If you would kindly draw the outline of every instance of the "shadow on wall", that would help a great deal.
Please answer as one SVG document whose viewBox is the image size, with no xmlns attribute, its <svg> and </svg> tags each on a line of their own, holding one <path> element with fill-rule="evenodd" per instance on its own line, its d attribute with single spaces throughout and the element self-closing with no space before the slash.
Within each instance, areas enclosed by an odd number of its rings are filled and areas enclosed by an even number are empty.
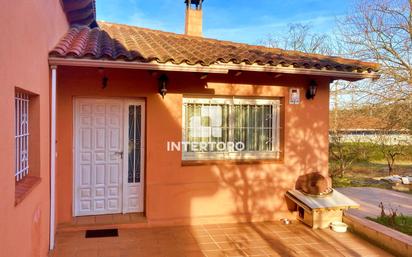
<svg viewBox="0 0 412 257">
<path fill-rule="evenodd" d="M 283 133 L 285 135 L 283 151 L 284 160 L 279 163 L 266 163 L 254 165 L 232 165 L 234 164 L 214 166 L 218 171 L 222 186 L 230 189 L 237 207 L 236 213 L 250 214 L 246 221 L 252 221 L 254 216 L 261 216 L 266 220 L 270 220 L 277 210 L 287 210 L 286 201 L 278 202 L 274 202 L 273 199 L 285 199 L 284 193 L 288 190 L 294 188 L 298 177 L 313 172 L 320 172 L 323 176 L 328 176 L 327 171 L 329 167 L 324 167 L 328 160 L 327 151 L 328 147 L 327 136 L 323 135 L 323 130 L 327 131 L 327 120 L 323 121 L 310 122 L 313 120 L 311 105 L 306 105 L 301 107 L 302 111 L 305 115 L 299 119 L 293 116 L 296 112 L 289 107 L 285 109 L 285 116 L 287 116 L 286 126 Z M 319 128 L 324 128 L 320 132 Z"/>
<path fill-rule="evenodd" d="M 327 150 L 328 144 L 323 133 L 327 133 L 325 126 L 327 127 L 327 120 L 317 119 L 314 123 L 311 113 L 316 113 L 316 109 L 310 104 L 302 103 L 302 107 L 286 107 L 284 113 L 288 118 L 284 132 L 285 137 L 284 144 L 284 161 L 280 164 L 248 166 L 242 165 L 226 165 L 221 167 L 217 167 L 221 182 L 221 186 L 230 189 L 233 200 L 236 204 L 236 210 L 232 215 L 236 217 L 246 217 L 238 220 L 240 222 L 249 222 L 248 227 L 264 239 L 275 252 L 282 256 L 298 256 L 295 250 L 288 246 L 271 232 L 267 228 L 263 223 L 251 223 L 257 219 L 262 220 L 272 220 L 277 217 L 277 212 L 282 211 L 293 211 L 294 205 L 287 202 L 285 196 L 286 191 L 295 187 L 297 178 L 308 173 L 320 171 L 326 177 L 328 168 L 323 166 L 327 163 Z M 294 117 L 295 109 L 292 114 L 291 108 L 302 108 L 300 118 Z M 304 232 L 319 239 L 319 237 L 309 229 Z M 244 244 L 254 244 L 244 238 Z M 274 199 L 285 199 L 280 202 Z"/>
</svg>

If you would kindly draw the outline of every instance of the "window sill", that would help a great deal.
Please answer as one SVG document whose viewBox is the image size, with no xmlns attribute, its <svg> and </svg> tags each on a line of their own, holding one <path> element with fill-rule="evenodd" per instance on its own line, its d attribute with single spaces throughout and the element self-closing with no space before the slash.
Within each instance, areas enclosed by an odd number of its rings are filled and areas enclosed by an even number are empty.
<svg viewBox="0 0 412 257">
<path fill-rule="evenodd" d="M 248 165 L 253 164 L 251 165 L 268 164 L 283 164 L 283 160 L 279 159 L 249 159 L 251 160 L 243 159 L 244 160 L 240 159 L 236 160 L 186 160 L 182 161 L 182 166 L 192 166 L 213 165 Z"/>
<path fill-rule="evenodd" d="M 33 190 L 41 181 L 41 178 L 33 176 L 27 176 L 20 181 L 16 182 L 15 189 L 15 206 L 16 206 L 22 202 Z"/>
</svg>

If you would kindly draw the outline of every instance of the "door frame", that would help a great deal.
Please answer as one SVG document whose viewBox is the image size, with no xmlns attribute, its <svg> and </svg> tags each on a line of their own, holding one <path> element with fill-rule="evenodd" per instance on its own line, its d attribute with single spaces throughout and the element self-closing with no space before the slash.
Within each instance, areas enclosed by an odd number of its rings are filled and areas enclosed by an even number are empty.
<svg viewBox="0 0 412 257">
<path fill-rule="evenodd" d="M 124 108 L 123 127 L 124 131 L 123 134 L 123 147 L 124 145 L 123 153 L 124 153 L 122 169 L 123 174 L 122 193 L 122 214 L 136 212 L 141 213 L 145 211 L 145 148 L 145 137 L 146 133 L 145 129 L 146 125 L 146 105 L 144 99 L 123 99 L 123 110 Z M 139 196 L 141 208 L 140 210 L 132 211 L 127 210 L 129 207 L 127 203 L 127 199 L 129 195 L 127 194 L 128 176 L 128 153 L 128 140 L 129 118 L 129 105 L 139 105 L 141 108 L 141 122 L 140 129 L 141 139 L 140 152 L 140 187 Z"/>
<path fill-rule="evenodd" d="M 72 177 L 73 181 L 72 186 L 72 217 L 86 216 L 88 215 L 78 215 L 76 212 L 76 198 L 77 194 L 76 183 L 77 168 L 76 164 L 77 152 L 77 124 L 76 120 L 78 108 L 78 101 L 82 100 L 99 101 L 108 101 L 117 100 L 122 103 L 123 112 L 121 116 L 123 125 L 123 150 L 122 175 L 122 179 L 120 183 L 121 201 L 121 209 L 119 213 L 123 214 L 128 213 L 125 203 L 127 196 L 125 192 L 125 185 L 127 184 L 128 174 L 126 169 L 128 166 L 127 151 L 128 153 L 128 118 L 128 105 L 141 105 L 141 157 L 140 161 L 141 169 L 141 204 L 142 208 L 141 212 L 144 213 L 145 211 L 146 196 L 145 191 L 145 175 L 146 131 L 146 103 L 145 99 L 137 98 L 135 99 L 131 98 L 109 97 L 79 97 L 73 97 L 72 105 L 73 115 L 72 119 L 73 123 L 72 148 L 72 164 L 73 162 Z M 105 214 L 90 214 L 93 215 L 107 215 Z"/>
</svg>

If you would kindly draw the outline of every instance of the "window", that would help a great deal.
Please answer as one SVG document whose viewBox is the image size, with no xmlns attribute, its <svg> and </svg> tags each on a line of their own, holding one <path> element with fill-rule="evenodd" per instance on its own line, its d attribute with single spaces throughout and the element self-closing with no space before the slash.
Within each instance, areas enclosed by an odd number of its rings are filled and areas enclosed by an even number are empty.
<svg viewBox="0 0 412 257">
<path fill-rule="evenodd" d="M 207 99 L 195 98 L 183 98 L 183 140 L 182 144 L 183 160 L 214 160 L 237 159 L 279 159 L 280 155 L 279 144 L 279 130 L 280 100 L 259 99 L 211 98 Z"/>
<path fill-rule="evenodd" d="M 19 181 L 29 174 L 29 118 L 29 94 L 16 92 L 15 97 L 15 138 L 16 158 L 16 162 L 15 177 L 16 181 Z"/>
<path fill-rule="evenodd" d="M 129 134 L 128 139 L 129 137 L 128 150 L 128 183 L 140 183 L 141 171 L 140 161 L 141 157 L 141 106 L 137 105 L 129 105 L 129 129 L 128 127 Z"/>
<path fill-rule="evenodd" d="M 41 151 L 40 136 L 40 99 L 39 95 L 17 88 L 16 88 L 14 100 L 15 106 L 14 105 L 15 110 L 14 114 L 15 118 L 15 167 L 14 171 L 15 181 L 15 205 L 16 205 L 23 201 L 28 194 L 41 182 L 40 174 L 41 160 L 40 155 Z"/>
</svg>

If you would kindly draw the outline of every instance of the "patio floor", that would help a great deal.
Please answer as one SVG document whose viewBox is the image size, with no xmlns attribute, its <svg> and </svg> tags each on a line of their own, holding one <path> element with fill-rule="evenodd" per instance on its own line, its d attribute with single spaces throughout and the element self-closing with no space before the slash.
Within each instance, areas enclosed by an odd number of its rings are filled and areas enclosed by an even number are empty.
<svg viewBox="0 0 412 257">
<path fill-rule="evenodd" d="M 168 257 L 193 257 L 204 256 L 208 257 L 223 256 L 324 256 L 332 257 L 337 256 L 392 256 L 379 248 L 350 233 L 339 234 L 328 230 L 313 230 L 299 223 L 288 225 L 284 225 L 277 222 L 267 222 L 263 223 L 227 224 L 210 225 L 123 229 L 119 229 L 119 237 L 85 239 L 84 231 L 64 232 L 57 232 L 56 249 L 50 256 L 55 257 Z"/>
</svg>

